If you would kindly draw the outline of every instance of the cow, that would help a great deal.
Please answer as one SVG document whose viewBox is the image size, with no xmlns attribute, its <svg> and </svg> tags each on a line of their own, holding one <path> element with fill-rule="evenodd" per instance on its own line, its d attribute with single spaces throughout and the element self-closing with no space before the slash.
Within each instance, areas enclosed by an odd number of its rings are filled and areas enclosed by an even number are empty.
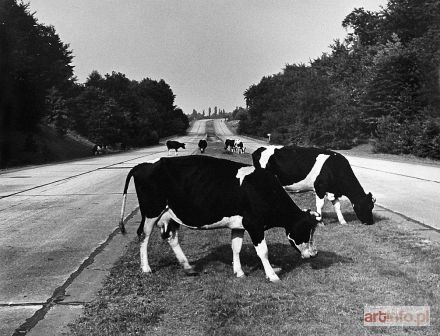
<svg viewBox="0 0 440 336">
<path fill-rule="evenodd" d="M 225 141 L 225 145 L 224 149 L 227 150 L 231 151 L 231 152 L 235 151 L 235 140 L 231 139 L 226 139 Z"/>
<path fill-rule="evenodd" d="M 202 140 L 199 140 L 198 146 L 201 153 L 204 153 L 205 149 L 206 151 L 207 145 L 207 141 L 204 139 L 200 139 Z"/>
<path fill-rule="evenodd" d="M 97 155 L 103 154 L 103 147 L 99 144 L 95 144 L 92 149 L 92 153 L 94 156 Z"/>
<path fill-rule="evenodd" d="M 315 191 L 316 195 L 316 205 L 318 214 L 321 215 L 325 195 L 333 203 L 338 219 L 341 224 L 347 224 L 340 209 L 340 205 L 339 198 L 343 195 L 347 196 L 351 202 L 358 219 L 363 223 L 369 225 L 374 223 L 372 212 L 374 206 L 375 200 L 371 193 L 366 194 L 360 183 L 356 177 L 347 159 L 342 155 L 330 150 L 293 146 L 270 146 L 258 148 L 252 155 L 253 163 L 256 168 L 264 168 L 275 174 L 279 179 L 286 191 L 293 192 Z"/>
<path fill-rule="evenodd" d="M 150 163 L 142 163 L 131 169 L 127 176 L 123 193 L 120 226 L 121 232 L 125 233 L 124 220 L 124 211 L 129 183 L 133 176 L 141 215 L 141 222 L 137 232 L 138 236 L 145 235 L 140 247 L 141 265 L 142 271 L 150 274 L 151 270 L 148 260 L 147 248 L 150 235 L 155 225 L 159 227 L 163 238 L 167 239 L 177 258 L 186 273 L 191 274 L 195 272 L 189 263 L 178 242 L 178 231 L 179 225 L 202 230 L 226 228 L 231 229 L 233 260 L 233 273 L 238 277 L 245 276 L 241 266 L 239 255 L 242 245 L 244 231 L 247 231 L 265 270 L 266 277 L 273 282 L 280 281 L 268 259 L 268 250 L 265 238 L 265 230 L 275 227 L 284 227 L 288 242 L 305 258 L 315 256 L 317 252 L 313 239 L 313 235 L 318 223 L 317 214 L 309 210 L 303 211 L 298 207 L 284 190 L 276 177 L 268 171 L 233 161 L 200 155 L 192 155 L 182 157 L 162 158 Z"/>
<path fill-rule="evenodd" d="M 178 149 L 180 148 L 185 149 L 185 143 L 181 143 L 177 141 L 169 140 L 166 143 L 166 144 L 168 151 L 168 156 L 170 150 L 173 149 L 175 150 L 175 155 L 179 154 L 178 153 Z"/>
<path fill-rule="evenodd" d="M 235 147 L 237 151 L 240 155 L 240 153 L 245 153 L 245 149 L 246 149 L 244 146 L 243 142 L 239 140 L 236 140 Z"/>
</svg>

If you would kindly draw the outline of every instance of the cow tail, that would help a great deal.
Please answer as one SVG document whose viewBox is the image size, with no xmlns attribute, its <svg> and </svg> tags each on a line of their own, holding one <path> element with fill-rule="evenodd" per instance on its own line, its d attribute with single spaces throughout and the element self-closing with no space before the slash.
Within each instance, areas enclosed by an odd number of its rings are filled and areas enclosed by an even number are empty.
<svg viewBox="0 0 440 336">
<path fill-rule="evenodd" d="M 124 221 L 124 215 L 126 203 L 127 193 L 128 188 L 130 180 L 133 175 L 133 169 L 131 169 L 127 176 L 123 193 L 123 198 L 121 211 L 121 215 L 119 223 L 119 226 L 121 233 L 125 234 L 126 233 Z"/>
</svg>

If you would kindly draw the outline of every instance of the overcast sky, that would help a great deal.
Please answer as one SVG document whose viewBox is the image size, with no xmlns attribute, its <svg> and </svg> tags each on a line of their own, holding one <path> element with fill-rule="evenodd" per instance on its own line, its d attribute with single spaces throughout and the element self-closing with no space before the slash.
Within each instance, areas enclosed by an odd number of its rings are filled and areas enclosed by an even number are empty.
<svg viewBox="0 0 440 336">
<path fill-rule="evenodd" d="M 342 21 L 354 8 L 363 7 L 368 10 L 376 11 L 387 4 L 386 0 L 188 0 L 30 0 L 30 8 L 41 23 L 53 25 L 64 43 L 69 44 L 74 56 L 75 74 L 79 82 L 84 82 L 92 70 L 97 70 L 103 75 L 115 71 L 123 73 L 129 78 L 139 80 L 146 77 L 157 80 L 164 79 L 170 86 L 176 96 L 175 104 L 189 114 L 194 109 L 200 112 L 214 106 L 231 111 L 237 106 L 244 106 L 243 92 L 251 85 L 259 82 L 262 77 L 280 72 L 286 64 L 307 63 L 321 55 L 335 39 L 344 37 L 347 33 L 341 26 Z"/>
</svg>

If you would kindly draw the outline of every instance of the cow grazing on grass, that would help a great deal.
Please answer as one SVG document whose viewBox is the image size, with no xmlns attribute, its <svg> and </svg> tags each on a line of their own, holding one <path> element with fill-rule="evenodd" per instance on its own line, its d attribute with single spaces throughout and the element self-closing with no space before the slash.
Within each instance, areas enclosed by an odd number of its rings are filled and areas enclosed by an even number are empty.
<svg viewBox="0 0 440 336">
<path fill-rule="evenodd" d="M 207 141 L 204 139 L 200 139 L 202 140 L 199 140 L 198 146 L 201 153 L 204 153 L 205 149 L 206 151 L 207 145 Z"/>
<path fill-rule="evenodd" d="M 373 218 L 372 211 L 375 200 L 370 193 L 366 194 L 354 173 L 347 159 L 342 155 L 333 151 L 314 148 L 308 148 L 293 146 L 270 146 L 268 147 L 261 147 L 255 151 L 252 155 L 254 166 L 260 168 L 264 168 L 275 174 L 279 179 L 281 183 L 287 191 L 295 192 L 314 191 L 316 194 L 316 203 L 317 211 L 321 216 L 325 195 L 333 203 L 338 219 L 341 224 L 347 224 L 341 212 L 339 198 L 343 195 L 348 197 L 358 218 L 361 222 L 369 225 L 373 224 Z"/>
<path fill-rule="evenodd" d="M 181 143 L 177 141 L 169 140 L 166 143 L 166 145 L 168 150 L 168 154 L 169 156 L 169 151 L 173 149 L 175 150 L 175 154 L 177 155 L 179 147 L 180 148 L 185 149 L 185 143 Z"/>
<path fill-rule="evenodd" d="M 153 163 L 144 163 L 136 166 L 128 173 L 124 189 L 120 224 L 121 232 L 125 232 L 123 217 L 128 187 L 131 178 L 133 176 L 141 214 L 141 222 L 137 232 L 139 236 L 144 232 L 145 236 L 140 248 L 141 267 L 144 272 L 152 272 L 148 261 L 147 246 L 152 229 L 156 225 L 161 229 L 162 237 L 167 239 L 179 262 L 187 273 L 194 272 L 178 242 L 178 226 L 182 225 L 195 229 L 212 229 L 227 228 L 231 229 L 234 274 L 238 277 L 244 276 L 239 257 L 244 231 L 248 232 L 258 255 L 261 260 L 267 277 L 272 281 L 279 280 L 268 259 L 268 250 L 265 239 L 265 230 L 275 227 L 283 227 L 290 244 L 305 258 L 316 255 L 317 252 L 313 242 L 313 235 L 318 222 L 316 213 L 300 210 L 284 190 L 275 176 L 267 171 L 227 160 L 204 156 L 195 155 L 183 157 L 162 158 Z"/>
</svg>

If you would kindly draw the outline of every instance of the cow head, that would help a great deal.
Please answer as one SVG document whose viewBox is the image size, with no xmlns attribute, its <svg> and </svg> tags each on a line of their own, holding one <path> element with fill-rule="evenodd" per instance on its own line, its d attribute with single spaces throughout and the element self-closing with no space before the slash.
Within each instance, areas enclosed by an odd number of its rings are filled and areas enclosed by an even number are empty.
<svg viewBox="0 0 440 336">
<path fill-rule="evenodd" d="M 300 253 L 302 258 L 305 259 L 315 256 L 317 252 L 313 237 L 317 226 L 321 218 L 319 214 L 310 210 L 305 210 L 301 220 L 297 221 L 294 225 L 286 228 L 286 234 L 289 241 L 292 246 Z"/>
<path fill-rule="evenodd" d="M 185 145 L 186 144 L 182 143 L 179 145 L 184 149 L 185 149 Z"/>
<path fill-rule="evenodd" d="M 367 225 L 371 225 L 374 223 L 372 211 L 374 207 L 375 200 L 371 193 L 368 193 L 357 202 L 353 204 L 353 208 L 358 218 L 362 223 Z"/>
</svg>

